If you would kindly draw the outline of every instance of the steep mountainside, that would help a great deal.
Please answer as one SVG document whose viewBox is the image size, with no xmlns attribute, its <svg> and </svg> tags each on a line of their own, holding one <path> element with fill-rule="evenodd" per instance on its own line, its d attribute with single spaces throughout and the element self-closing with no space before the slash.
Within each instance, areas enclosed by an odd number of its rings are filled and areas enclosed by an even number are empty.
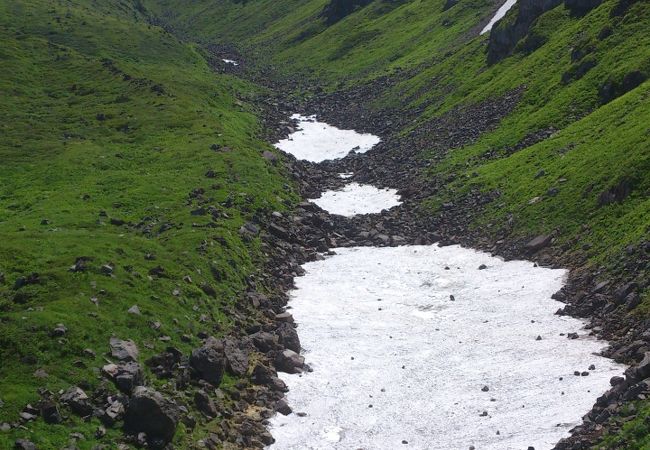
<svg viewBox="0 0 650 450">
<path fill-rule="evenodd" d="M 76 444 L 81 448 L 92 448 L 95 434 L 108 443 L 121 433 L 119 427 L 105 427 L 109 417 L 93 417 L 93 407 L 56 410 L 48 398 L 58 399 L 58 391 L 77 384 L 101 404 L 103 395 L 119 395 L 116 387 L 100 374 L 111 336 L 136 341 L 142 362 L 171 346 L 185 353 L 200 344 L 198 333 L 227 334 L 234 324 L 241 328 L 241 316 L 233 312 L 240 295 L 263 260 L 259 238 L 243 236 L 238 229 L 254 216 L 282 209 L 295 198 L 280 171 L 261 155 L 270 146 L 258 140 L 259 124 L 242 99 L 255 93 L 257 89 L 233 77 L 215 74 L 198 48 L 183 43 L 145 20 L 139 2 L 38 1 L 2 3 L 0 10 L 2 116 L 0 206 L 0 422 L 16 425 L 8 432 L 0 432 L 0 448 L 12 448 L 15 438 L 31 439 L 40 449 L 63 448 L 74 431 L 87 439 Z M 177 443 L 195 441 L 207 432 L 186 427 L 176 435 Z M 157 381 L 143 364 L 144 376 L 164 392 L 164 381 Z M 223 386 L 232 386 L 238 377 L 226 374 Z M 28 419 L 43 412 L 48 422 Z"/>
</svg>

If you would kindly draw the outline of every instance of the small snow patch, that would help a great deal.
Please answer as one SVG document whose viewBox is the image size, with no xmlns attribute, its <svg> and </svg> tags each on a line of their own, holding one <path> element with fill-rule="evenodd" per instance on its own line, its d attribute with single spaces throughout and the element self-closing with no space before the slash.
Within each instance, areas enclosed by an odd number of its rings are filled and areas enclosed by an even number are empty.
<svg viewBox="0 0 650 450">
<path fill-rule="evenodd" d="M 340 190 L 330 191 L 326 191 L 320 198 L 311 200 L 314 203 L 323 209 L 331 213 L 348 217 L 360 214 L 367 214 L 378 213 L 385 209 L 389 209 L 402 203 L 395 189 L 379 189 L 370 185 L 363 185 L 356 183 L 350 183 Z"/>
<path fill-rule="evenodd" d="M 515 5 L 517 0 L 507 0 L 498 10 L 490 21 L 483 29 L 480 33 L 482 35 L 490 31 L 493 27 L 497 21 L 504 17 L 509 10 Z"/>
<path fill-rule="evenodd" d="M 353 130 L 343 130 L 316 120 L 315 116 L 306 117 L 295 113 L 291 118 L 299 121 L 299 129 L 287 138 L 274 145 L 279 149 L 293 155 L 299 159 L 315 162 L 342 158 L 346 156 L 352 151 L 359 153 L 364 153 L 380 142 L 380 138 L 374 135 L 365 133 L 359 133 Z"/>
<path fill-rule="evenodd" d="M 240 64 L 234 60 L 228 59 L 223 59 L 221 60 L 227 64 L 230 64 L 236 66 L 237 66 Z"/>
</svg>

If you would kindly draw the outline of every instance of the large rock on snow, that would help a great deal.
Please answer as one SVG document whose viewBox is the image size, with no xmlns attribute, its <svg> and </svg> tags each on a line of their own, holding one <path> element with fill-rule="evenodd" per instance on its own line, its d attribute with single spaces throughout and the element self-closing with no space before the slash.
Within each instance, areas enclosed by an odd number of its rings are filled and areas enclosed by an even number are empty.
<svg viewBox="0 0 650 450">
<path fill-rule="evenodd" d="M 293 374 L 302 372 L 304 365 L 304 357 L 291 350 L 287 349 L 277 355 L 275 362 L 276 368 L 278 371 L 282 371 L 288 373 Z"/>
</svg>

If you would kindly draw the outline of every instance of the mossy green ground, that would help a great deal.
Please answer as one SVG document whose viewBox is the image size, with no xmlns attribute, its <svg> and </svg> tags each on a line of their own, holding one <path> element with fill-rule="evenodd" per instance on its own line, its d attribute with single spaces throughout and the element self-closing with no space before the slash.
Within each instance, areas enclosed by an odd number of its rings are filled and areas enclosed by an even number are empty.
<svg viewBox="0 0 650 450">
<path fill-rule="evenodd" d="M 5 275 L 0 288 L 0 422 L 15 422 L 22 407 L 38 399 L 37 389 L 43 387 L 54 392 L 85 380 L 95 387 L 103 381 L 97 369 L 104 364 L 110 335 L 136 340 L 143 360 L 172 344 L 186 352 L 199 343 L 196 332 L 224 333 L 232 323 L 227 312 L 262 259 L 257 241 L 243 242 L 237 229 L 256 212 L 282 209 L 294 199 L 281 173 L 260 156 L 269 146 L 256 139 L 260 131 L 256 117 L 239 98 L 256 94 L 255 88 L 235 78 L 213 73 L 199 51 L 145 21 L 135 2 L 58 1 L 0 2 L 0 60 L 2 64 L 0 122 L 0 271 Z M 0 448 L 11 448 L 16 437 L 29 438 L 41 449 L 64 448 L 71 432 L 82 432 L 87 440 L 78 442 L 80 448 L 92 448 L 97 422 L 48 426 L 40 419 L 10 433 L 0 433 Z M 204 189 L 207 204 L 216 206 L 221 212 L 212 229 L 195 227 L 213 222 L 209 216 L 192 216 L 188 194 L 196 188 Z M 38 272 L 39 282 L 15 290 L 16 279 Z M 68 269 L 82 256 L 92 258 L 86 272 L 74 273 Z M 68 328 L 66 336 L 54 338 L 49 334 L 59 322 Z M 216 299 L 205 294 L 198 286 L 205 282 L 215 287 Z M 157 266 L 164 268 L 164 276 L 150 276 L 148 271 Z M 133 304 L 139 306 L 141 316 L 126 313 Z M 114 266 L 113 274 L 103 274 L 101 265 Z M 211 151 L 212 144 L 228 147 L 230 151 Z M 83 355 L 87 347 L 96 351 L 96 358 Z M 127 221 L 124 226 L 110 224 L 111 218 Z M 43 379 L 34 375 L 39 368 L 49 375 Z M 153 321 L 162 323 L 159 331 L 149 326 Z M 119 432 L 108 430 L 107 443 Z M 186 432 L 180 431 L 176 440 L 188 439 Z M 194 440 L 206 430 L 198 426 Z M 194 336 L 187 342 L 180 340 L 183 335 Z M 213 169 L 214 179 L 203 175 Z M 181 279 L 191 275 L 192 284 Z M 169 342 L 158 339 L 169 335 Z"/>
</svg>

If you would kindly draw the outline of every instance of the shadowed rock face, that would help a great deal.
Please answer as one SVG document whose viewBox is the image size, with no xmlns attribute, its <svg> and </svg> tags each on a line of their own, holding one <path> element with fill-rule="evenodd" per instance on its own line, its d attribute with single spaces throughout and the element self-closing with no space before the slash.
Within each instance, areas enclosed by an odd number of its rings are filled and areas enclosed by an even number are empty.
<svg viewBox="0 0 650 450">
<path fill-rule="evenodd" d="M 373 2 L 373 0 L 330 0 L 323 10 L 322 15 L 326 20 L 327 24 L 334 24 L 359 8 L 361 8 Z M 398 6 L 409 0 L 375 0 L 382 4 L 382 6 L 390 8 Z M 455 3 L 458 0 L 449 0 Z"/>
<path fill-rule="evenodd" d="M 488 55 L 487 59 L 489 64 L 493 64 L 510 55 L 519 41 L 523 38 L 528 35 L 530 29 L 535 20 L 543 14 L 561 4 L 563 0 L 520 0 L 514 8 L 501 20 L 492 28 L 488 45 Z M 513 20 L 513 13 L 517 16 Z"/>
<path fill-rule="evenodd" d="M 564 0 L 565 7 L 570 10 L 572 14 L 577 15 L 583 15 L 600 5 L 602 2 L 602 0 Z"/>
<path fill-rule="evenodd" d="M 371 0 L 331 0 L 329 4 L 324 9 L 322 14 L 325 17 L 328 24 L 332 24 L 337 22 L 354 11 L 356 9 L 367 5 L 373 1 Z"/>
</svg>

